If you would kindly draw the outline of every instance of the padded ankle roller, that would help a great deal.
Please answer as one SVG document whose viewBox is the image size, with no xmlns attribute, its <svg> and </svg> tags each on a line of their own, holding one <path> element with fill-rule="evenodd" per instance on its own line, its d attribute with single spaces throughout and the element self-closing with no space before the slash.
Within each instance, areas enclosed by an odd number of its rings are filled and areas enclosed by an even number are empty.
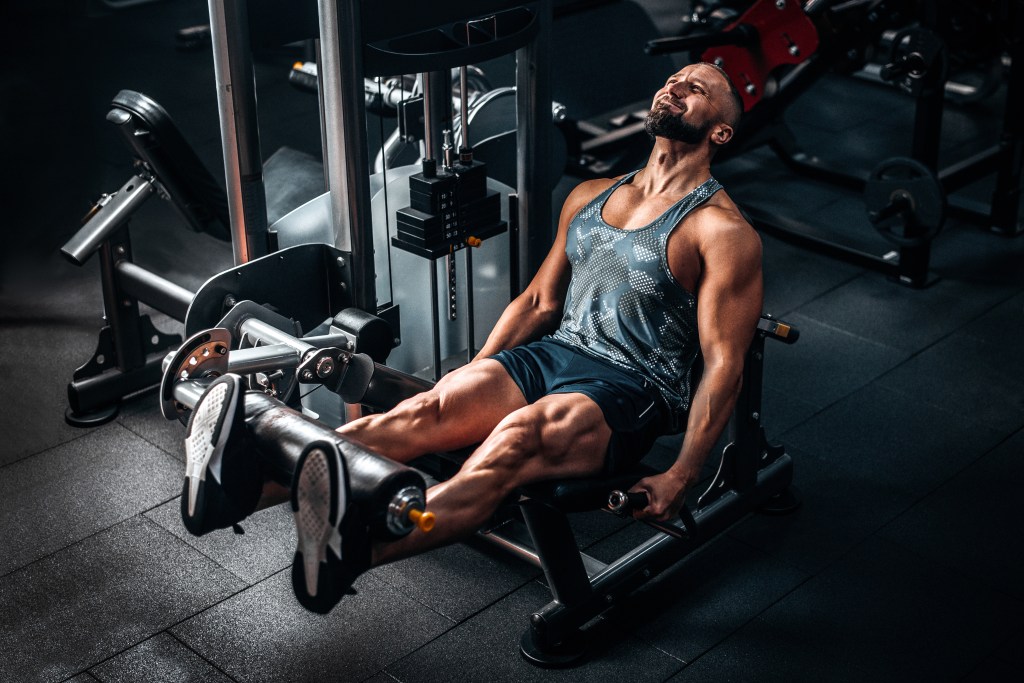
<svg viewBox="0 0 1024 683">
<path fill-rule="evenodd" d="M 284 485 L 291 486 L 296 464 L 303 449 L 314 440 L 335 440 L 345 460 L 350 481 L 352 504 L 361 516 L 368 520 L 374 537 L 391 539 L 396 535 L 388 530 L 385 518 L 388 507 L 398 492 L 407 487 L 413 487 L 422 492 L 426 487 L 422 474 L 413 469 L 364 449 L 314 420 L 288 407 L 276 399 L 250 391 L 245 398 L 245 421 L 250 437 L 275 480 Z"/>
</svg>

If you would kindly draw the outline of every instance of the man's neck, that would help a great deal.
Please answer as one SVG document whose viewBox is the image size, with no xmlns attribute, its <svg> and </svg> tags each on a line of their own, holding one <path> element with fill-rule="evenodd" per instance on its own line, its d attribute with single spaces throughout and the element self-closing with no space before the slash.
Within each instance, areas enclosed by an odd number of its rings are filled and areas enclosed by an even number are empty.
<svg viewBox="0 0 1024 683">
<path fill-rule="evenodd" d="M 646 194 L 670 193 L 683 195 L 691 191 L 710 177 L 710 154 L 706 143 L 691 145 L 658 137 L 646 166 L 633 183 Z"/>
</svg>

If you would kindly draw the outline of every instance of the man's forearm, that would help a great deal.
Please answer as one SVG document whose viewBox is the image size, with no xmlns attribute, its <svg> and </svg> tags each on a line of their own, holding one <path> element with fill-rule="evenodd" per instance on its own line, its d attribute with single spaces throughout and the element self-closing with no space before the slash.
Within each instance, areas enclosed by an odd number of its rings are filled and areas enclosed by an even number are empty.
<svg viewBox="0 0 1024 683">
<path fill-rule="evenodd" d="M 675 463 L 669 468 L 674 476 L 686 482 L 687 488 L 696 481 L 713 445 L 727 425 L 741 388 L 742 370 L 724 365 L 717 368 L 706 368 L 692 401 L 686 430 L 681 450 Z"/>
</svg>

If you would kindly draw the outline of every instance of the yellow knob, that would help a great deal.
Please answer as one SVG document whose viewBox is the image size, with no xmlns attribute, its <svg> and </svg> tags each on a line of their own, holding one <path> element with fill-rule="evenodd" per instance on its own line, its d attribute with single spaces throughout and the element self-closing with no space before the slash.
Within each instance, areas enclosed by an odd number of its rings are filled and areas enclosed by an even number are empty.
<svg viewBox="0 0 1024 683">
<path fill-rule="evenodd" d="M 425 512 L 416 508 L 411 508 L 408 514 L 408 519 L 414 524 L 423 532 L 428 532 L 432 530 L 436 522 L 436 515 L 431 512 Z"/>
<path fill-rule="evenodd" d="M 470 236 L 466 239 L 466 243 L 471 247 L 478 247 L 482 244 L 482 240 L 479 238 L 474 236 Z"/>
</svg>

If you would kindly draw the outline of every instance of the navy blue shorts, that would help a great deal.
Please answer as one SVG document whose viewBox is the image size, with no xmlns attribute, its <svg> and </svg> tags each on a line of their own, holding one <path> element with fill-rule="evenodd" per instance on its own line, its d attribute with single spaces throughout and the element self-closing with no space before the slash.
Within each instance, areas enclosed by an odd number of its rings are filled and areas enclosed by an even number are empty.
<svg viewBox="0 0 1024 683">
<path fill-rule="evenodd" d="M 610 363 L 580 352 L 570 346 L 550 337 L 546 337 L 538 341 L 500 352 L 490 357 L 502 364 L 530 404 L 547 395 L 562 393 L 579 393 L 587 396 L 598 404 L 612 433 L 606 460 L 606 471 L 612 474 L 633 465 L 648 452 L 656 438 L 668 432 L 670 423 L 668 409 L 657 387 L 648 379 L 638 373 L 631 373 Z"/>
</svg>

